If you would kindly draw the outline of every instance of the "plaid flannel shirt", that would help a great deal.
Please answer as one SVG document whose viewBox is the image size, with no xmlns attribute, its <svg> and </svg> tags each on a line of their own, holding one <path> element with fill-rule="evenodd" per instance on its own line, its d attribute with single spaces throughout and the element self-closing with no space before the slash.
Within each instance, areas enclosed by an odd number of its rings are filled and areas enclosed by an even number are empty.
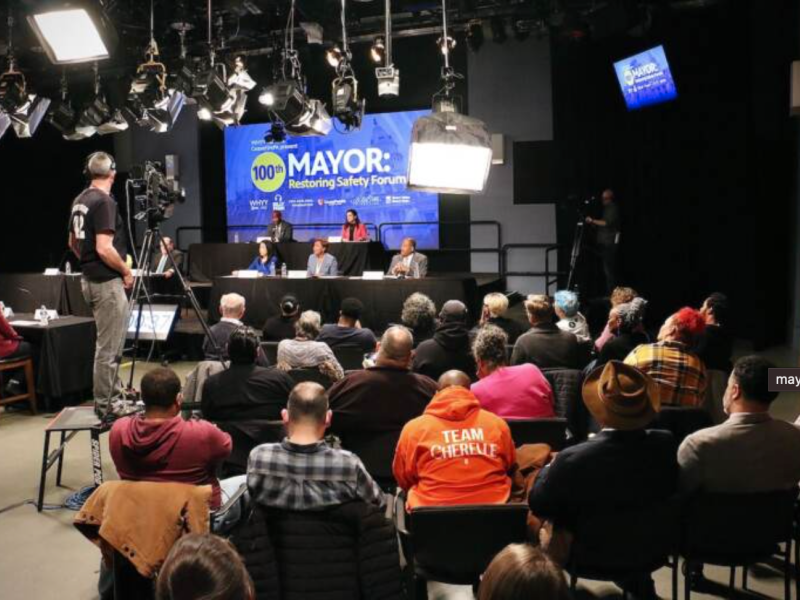
<svg viewBox="0 0 800 600">
<path fill-rule="evenodd" d="M 257 447 L 250 453 L 247 471 L 248 486 L 253 499 L 264 506 L 288 510 L 320 510 L 355 500 L 359 500 L 385 508 L 385 495 L 366 470 L 360 459 L 351 452 L 333 448 L 323 441 L 307 445 L 297 445 L 285 439 L 280 443 L 264 444 Z"/>
<path fill-rule="evenodd" d="M 634 366 L 654 379 L 659 386 L 661 403 L 667 405 L 696 407 L 701 405 L 707 385 L 706 370 L 703 362 L 697 355 L 687 349 L 686 345 L 679 342 L 664 341 L 651 344 L 640 345 L 631 352 L 625 360 L 625 363 Z"/>
</svg>

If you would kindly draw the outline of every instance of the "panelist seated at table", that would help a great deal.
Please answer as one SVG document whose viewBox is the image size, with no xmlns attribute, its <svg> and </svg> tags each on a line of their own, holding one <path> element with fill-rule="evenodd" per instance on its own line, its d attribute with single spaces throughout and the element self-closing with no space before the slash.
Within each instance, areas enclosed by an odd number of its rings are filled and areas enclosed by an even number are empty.
<svg viewBox="0 0 800 600">
<path fill-rule="evenodd" d="M 338 275 L 338 264 L 335 257 L 327 253 L 328 245 L 327 241 L 320 239 L 316 239 L 313 244 L 312 253 L 308 258 L 307 275 L 310 277 L 315 277 L 334 276 Z"/>
<path fill-rule="evenodd" d="M 9 323 L 0 309 L 0 360 L 5 359 L 11 359 L 30 356 L 32 352 L 32 346 L 21 337 Z"/>
<path fill-rule="evenodd" d="M 150 265 L 151 274 L 163 275 L 167 278 L 173 277 L 175 271 L 169 258 L 171 256 L 178 269 L 182 272 L 184 257 L 183 253 L 175 248 L 173 240 L 169 237 L 164 236 L 159 246 L 159 251 L 153 254 Z"/>
<path fill-rule="evenodd" d="M 349 209 L 346 214 L 346 222 L 342 227 L 341 236 L 342 242 L 364 242 L 369 241 L 369 236 L 365 225 L 361 222 L 357 212 L 355 209 Z"/>
<path fill-rule="evenodd" d="M 282 212 L 275 209 L 272 213 L 272 220 L 267 229 L 267 238 L 273 242 L 289 242 L 293 240 L 293 224 L 283 220 Z"/>
<path fill-rule="evenodd" d="M 248 270 L 254 270 L 264 275 L 275 275 L 277 266 L 277 256 L 274 251 L 271 251 L 271 247 L 265 240 L 258 243 L 258 254 L 248 267 Z"/>
<path fill-rule="evenodd" d="M 416 239 L 409 237 L 403 239 L 399 253 L 393 257 L 388 271 L 388 275 L 410 278 L 422 278 L 426 277 L 428 268 L 428 258 L 423 254 L 416 252 Z"/>
</svg>

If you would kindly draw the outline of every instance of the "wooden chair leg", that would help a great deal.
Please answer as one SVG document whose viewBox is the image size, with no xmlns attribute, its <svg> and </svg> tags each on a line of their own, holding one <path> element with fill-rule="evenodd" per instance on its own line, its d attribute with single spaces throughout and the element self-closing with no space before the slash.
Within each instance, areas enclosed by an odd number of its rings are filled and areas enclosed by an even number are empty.
<svg viewBox="0 0 800 600">
<path fill-rule="evenodd" d="M 30 358 L 26 363 L 24 368 L 26 380 L 27 392 L 29 396 L 29 403 L 31 411 L 33 415 L 37 415 L 37 402 L 33 366 L 33 362 Z"/>
</svg>

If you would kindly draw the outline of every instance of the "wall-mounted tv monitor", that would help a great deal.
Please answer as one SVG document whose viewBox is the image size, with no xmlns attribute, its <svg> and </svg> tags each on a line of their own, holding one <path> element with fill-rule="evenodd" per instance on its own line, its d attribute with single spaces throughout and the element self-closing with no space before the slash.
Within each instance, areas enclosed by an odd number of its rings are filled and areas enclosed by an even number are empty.
<svg viewBox="0 0 800 600">
<path fill-rule="evenodd" d="M 628 110 L 635 110 L 648 106 L 674 100 L 678 97 L 677 91 L 663 46 L 660 45 L 614 63 L 616 73 Z"/>
</svg>

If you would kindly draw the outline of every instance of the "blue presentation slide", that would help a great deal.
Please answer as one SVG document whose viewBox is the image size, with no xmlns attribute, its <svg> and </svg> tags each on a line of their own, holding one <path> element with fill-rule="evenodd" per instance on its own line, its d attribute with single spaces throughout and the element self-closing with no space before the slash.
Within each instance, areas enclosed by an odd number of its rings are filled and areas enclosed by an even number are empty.
<svg viewBox="0 0 800 600">
<path fill-rule="evenodd" d="M 628 109 L 633 110 L 676 99 L 678 95 L 663 46 L 658 46 L 620 61 L 614 64 L 617 77 Z"/>
<path fill-rule="evenodd" d="M 295 227 L 294 236 L 297 241 L 340 235 L 348 208 L 354 208 L 363 223 L 418 222 L 438 222 L 438 194 L 410 191 L 406 187 L 411 130 L 416 119 L 431 112 L 425 110 L 365 115 L 361 130 L 345 133 L 337 121 L 335 130 L 323 137 L 288 137 L 284 142 L 267 143 L 264 139 L 269 123 L 225 128 L 227 213 L 229 241 L 249 241 L 265 234 L 273 210 L 283 211 L 283 219 L 294 224 L 336 224 L 328 228 Z M 416 237 L 419 248 L 438 248 L 438 225 L 384 227 L 384 241 L 389 248 L 397 248 L 405 235 Z M 236 229 L 236 227 L 258 225 L 263 229 Z M 376 238 L 375 230 L 369 227 L 371 238 Z"/>
</svg>

